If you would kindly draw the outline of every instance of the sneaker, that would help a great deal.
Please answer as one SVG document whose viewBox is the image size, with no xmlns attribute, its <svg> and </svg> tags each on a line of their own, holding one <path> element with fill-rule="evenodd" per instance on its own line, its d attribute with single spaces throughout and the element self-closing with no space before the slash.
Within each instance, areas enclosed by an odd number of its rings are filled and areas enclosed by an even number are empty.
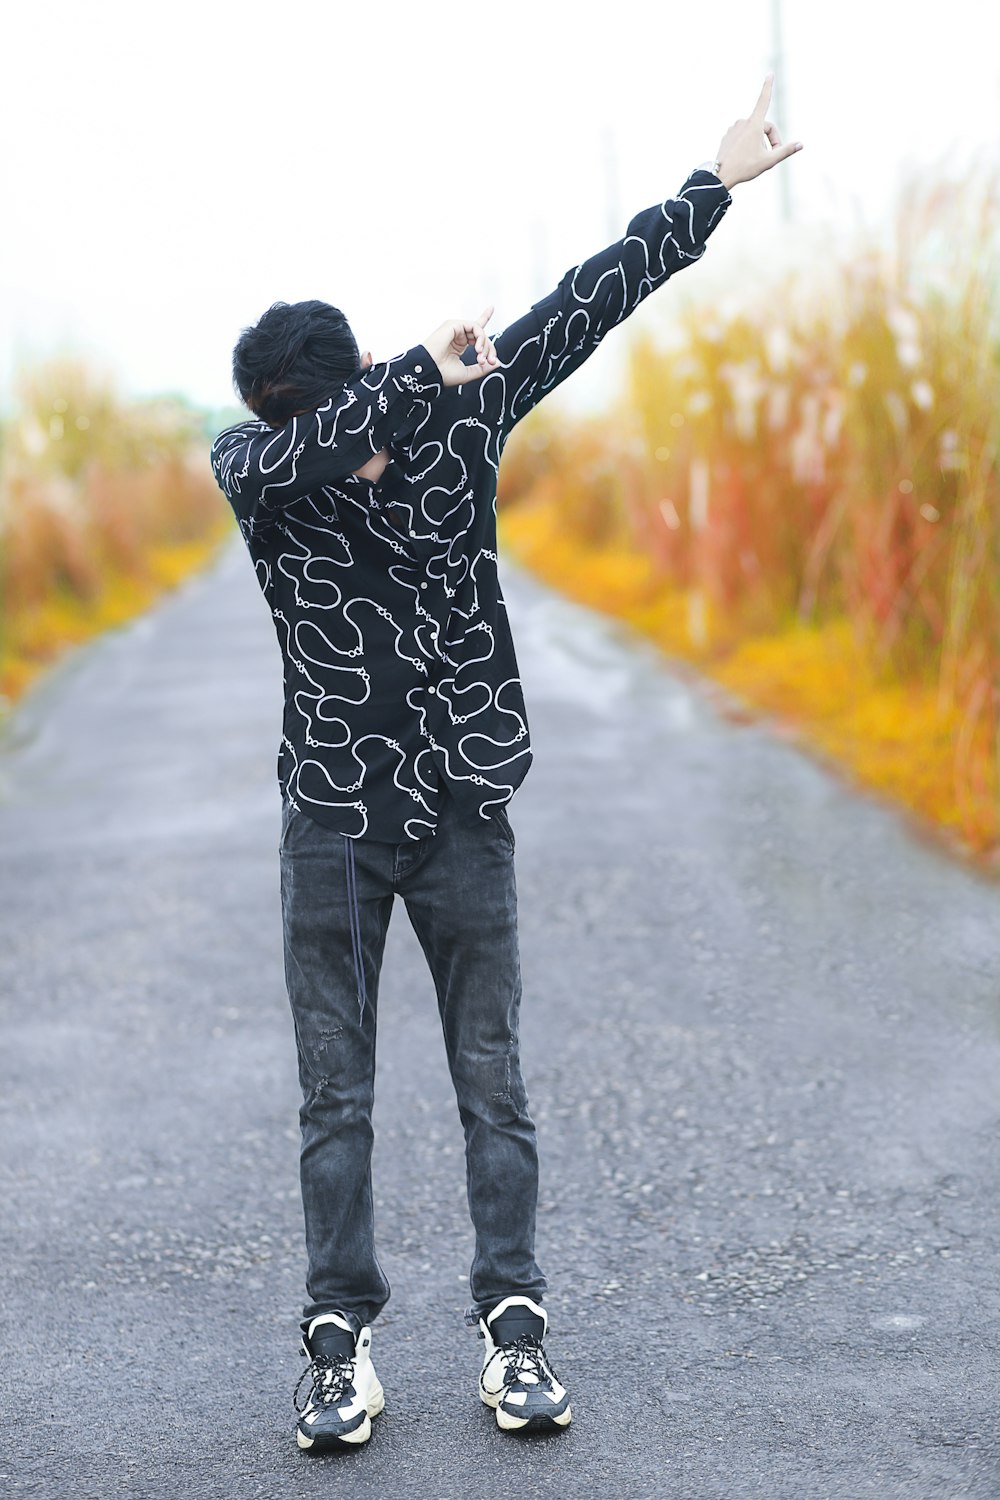
<svg viewBox="0 0 1000 1500">
<path fill-rule="evenodd" d="M 357 1332 L 346 1314 L 334 1312 L 317 1316 L 310 1321 L 307 1334 L 302 1337 L 302 1352 L 311 1360 L 293 1392 L 293 1404 L 300 1415 L 297 1424 L 297 1444 L 302 1449 L 318 1449 L 326 1446 L 361 1445 L 371 1436 L 371 1419 L 384 1409 L 384 1394 L 370 1359 L 371 1328 L 365 1325 Z M 298 1392 L 309 1377 L 313 1386 L 304 1407 L 298 1404 Z"/>
<path fill-rule="evenodd" d="M 568 1396 L 547 1359 L 542 1343 L 547 1330 L 547 1312 L 527 1296 L 509 1296 L 499 1303 L 479 1324 L 480 1336 L 487 1342 L 479 1386 L 482 1402 L 495 1409 L 498 1425 L 505 1430 L 564 1428 L 571 1422 L 572 1414 Z"/>
</svg>

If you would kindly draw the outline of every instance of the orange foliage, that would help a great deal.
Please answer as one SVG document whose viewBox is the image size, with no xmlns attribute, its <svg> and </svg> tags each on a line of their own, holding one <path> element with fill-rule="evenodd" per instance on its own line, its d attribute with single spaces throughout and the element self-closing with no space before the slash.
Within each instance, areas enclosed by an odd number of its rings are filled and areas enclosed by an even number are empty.
<svg viewBox="0 0 1000 1500">
<path fill-rule="evenodd" d="M 215 484 L 195 421 L 187 410 L 162 402 L 123 407 L 81 367 L 71 362 L 58 362 L 21 378 L 21 410 L 5 432 L 0 493 L 0 694 L 9 705 L 63 650 L 137 614 L 192 569 L 202 565 L 232 529 L 232 517 Z"/>
<path fill-rule="evenodd" d="M 550 582 L 599 609 L 618 614 L 760 704 L 809 725 L 811 736 L 862 778 L 959 834 L 971 851 L 1000 853 L 1000 340 L 1000 172 L 985 165 L 967 184 L 908 183 L 901 194 L 893 252 L 868 247 L 817 274 L 792 273 L 752 306 L 673 307 L 674 347 L 660 350 L 647 332 L 632 341 L 624 397 L 604 416 L 573 422 L 543 405 L 521 424 L 507 446 L 501 470 L 501 529 L 516 553 Z"/>
</svg>

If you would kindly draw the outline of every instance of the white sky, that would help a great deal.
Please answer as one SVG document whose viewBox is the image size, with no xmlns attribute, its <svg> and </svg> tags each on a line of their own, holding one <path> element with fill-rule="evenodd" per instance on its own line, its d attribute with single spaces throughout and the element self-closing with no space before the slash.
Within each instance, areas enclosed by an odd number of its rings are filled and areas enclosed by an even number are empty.
<svg viewBox="0 0 1000 1500">
<path fill-rule="evenodd" d="M 493 301 L 495 333 L 553 287 L 566 269 L 620 236 L 632 214 L 676 192 L 691 168 L 713 154 L 730 123 L 751 111 L 768 68 L 777 67 L 771 118 L 806 149 L 756 180 L 735 186 L 732 206 L 700 263 L 683 273 L 687 293 L 753 282 L 797 245 L 828 251 L 830 226 L 879 225 L 891 209 L 902 166 L 995 159 L 1000 142 L 1000 11 L 980 0 L 954 0 L 933 11 L 891 0 L 782 0 L 783 60 L 772 54 L 772 0 L 713 0 L 712 6 L 652 6 L 648 0 L 617 0 L 608 7 L 508 0 L 503 4 L 217 0 L 163 4 L 23 2 L 5 20 L 0 76 L 3 200 L 8 210 L 0 262 L 0 400 L 6 405 L 16 364 L 66 350 L 86 353 L 130 395 L 176 390 L 209 405 L 231 404 L 230 355 L 237 334 L 273 301 L 319 297 L 344 309 L 363 349 L 383 359 L 420 341 L 447 317 L 473 315 Z M 621 352 L 605 346 L 569 384 L 583 400 L 602 390 Z M 664 326 L 675 281 L 637 310 L 632 326 Z M 797 229 L 782 218 L 782 175 L 788 176 Z"/>
</svg>

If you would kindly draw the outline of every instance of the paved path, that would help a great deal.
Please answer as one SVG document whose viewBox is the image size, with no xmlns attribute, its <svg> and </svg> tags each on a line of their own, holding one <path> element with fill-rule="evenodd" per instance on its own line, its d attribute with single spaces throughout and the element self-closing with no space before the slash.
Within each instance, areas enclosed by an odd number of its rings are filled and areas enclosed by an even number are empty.
<svg viewBox="0 0 1000 1500">
<path fill-rule="evenodd" d="M 78 652 L 20 707 L 0 750 L 2 1323 L 0 1492 L 6 1497 L 359 1497 L 454 1500 L 482 1497 L 794 1499 L 1000 1496 L 1000 890 L 918 843 L 891 811 L 851 792 L 760 724 L 738 725 L 615 626 L 547 593 L 508 562 L 505 577 L 537 757 L 513 803 L 522 941 L 524 1068 L 543 1153 L 538 1255 L 551 1281 L 549 1351 L 578 1413 L 568 1434 L 531 1441 L 504 1438 L 474 1392 L 482 1344 L 461 1323 L 471 1245 L 458 1121 L 421 950 L 397 901 L 383 968 L 375 1165 L 380 1255 L 394 1287 L 373 1344 L 388 1403 L 363 1453 L 313 1460 L 296 1452 L 289 1420 L 303 1264 L 297 1180 L 297 1085 L 281 963 L 278 881 L 280 665 L 271 625 L 238 537 L 211 568 L 136 623 Z"/>
</svg>

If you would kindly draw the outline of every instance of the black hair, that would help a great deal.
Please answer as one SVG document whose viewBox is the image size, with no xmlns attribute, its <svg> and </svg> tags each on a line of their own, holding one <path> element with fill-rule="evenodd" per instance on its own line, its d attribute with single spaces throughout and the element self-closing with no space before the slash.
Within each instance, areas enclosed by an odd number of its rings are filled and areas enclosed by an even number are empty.
<svg viewBox="0 0 1000 1500">
<path fill-rule="evenodd" d="M 249 409 L 271 426 L 282 427 L 293 414 L 322 406 L 361 366 L 357 343 L 343 312 L 327 303 L 311 300 L 291 304 L 281 301 L 274 303 L 252 327 L 244 328 L 234 349 L 232 363 L 234 388 Z"/>
</svg>

